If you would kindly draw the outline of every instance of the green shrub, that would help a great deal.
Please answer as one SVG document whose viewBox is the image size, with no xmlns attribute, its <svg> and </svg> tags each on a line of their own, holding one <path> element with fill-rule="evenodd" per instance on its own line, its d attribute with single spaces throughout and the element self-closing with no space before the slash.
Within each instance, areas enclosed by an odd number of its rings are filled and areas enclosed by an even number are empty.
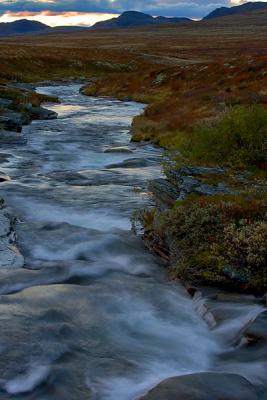
<svg viewBox="0 0 267 400">
<path fill-rule="evenodd" d="M 198 283 L 229 284 L 236 288 L 241 283 L 225 275 L 226 268 L 232 275 L 245 277 L 247 281 L 242 283 L 247 290 L 266 290 L 267 280 L 267 201 L 265 197 L 259 198 L 247 196 L 224 196 L 202 197 L 177 202 L 174 208 L 162 212 L 148 210 L 144 212 L 140 219 L 144 229 L 144 237 L 151 242 L 165 243 L 168 249 L 171 262 L 171 271 L 172 277 Z M 253 286 L 257 280 L 257 287 Z"/>
<path fill-rule="evenodd" d="M 225 227 L 223 232 L 224 240 L 215 250 L 215 254 L 219 254 L 231 264 L 239 266 L 253 272 L 254 268 L 258 270 L 267 268 L 266 264 L 267 260 L 267 224 L 265 221 L 250 223 L 245 220 L 241 221 L 239 226 L 232 224 Z"/>
<path fill-rule="evenodd" d="M 212 162 L 240 167 L 250 165 L 261 165 L 267 163 L 267 110 L 258 104 L 250 107 L 238 106 L 231 109 L 215 120 L 198 125 L 188 137 L 182 142 L 181 149 L 183 155 L 187 158 L 195 162 Z"/>
</svg>

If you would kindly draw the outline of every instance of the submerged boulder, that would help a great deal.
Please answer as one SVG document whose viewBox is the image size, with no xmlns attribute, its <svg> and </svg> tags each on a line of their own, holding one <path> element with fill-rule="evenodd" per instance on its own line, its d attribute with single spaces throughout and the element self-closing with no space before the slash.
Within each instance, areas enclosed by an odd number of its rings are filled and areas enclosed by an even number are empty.
<svg viewBox="0 0 267 400">
<path fill-rule="evenodd" d="M 29 123 L 30 121 L 29 117 L 26 113 L 10 111 L 7 111 L 1 115 L 0 116 L 0 128 L 11 131 L 20 132 L 21 132 L 22 128 L 22 126 Z"/>
<path fill-rule="evenodd" d="M 130 158 L 121 162 L 108 165 L 106 168 L 108 169 L 119 168 L 124 168 L 128 169 L 133 168 L 138 168 L 147 167 L 155 164 L 156 162 L 157 161 L 151 158 L 146 159 L 138 158 Z"/>
<path fill-rule="evenodd" d="M 31 107 L 30 111 L 29 109 L 30 116 L 32 119 L 39 120 L 43 120 L 56 119 L 58 115 L 57 113 L 51 110 L 41 107 Z"/>
<path fill-rule="evenodd" d="M 164 381 L 150 391 L 139 400 L 258 400 L 257 394 L 252 384 L 248 382 L 245 378 L 235 374 L 221 373 L 210 373 L 198 373 L 171 378 Z"/>
</svg>

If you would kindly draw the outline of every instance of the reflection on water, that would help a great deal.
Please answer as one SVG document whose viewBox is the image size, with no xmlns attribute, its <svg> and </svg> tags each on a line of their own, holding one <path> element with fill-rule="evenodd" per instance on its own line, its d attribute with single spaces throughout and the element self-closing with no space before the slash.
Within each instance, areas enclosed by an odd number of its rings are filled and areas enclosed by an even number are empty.
<svg viewBox="0 0 267 400">
<path fill-rule="evenodd" d="M 147 181 L 151 178 L 161 176 L 160 151 L 150 146 L 138 146 L 130 142 L 130 125 L 133 117 L 142 111 L 143 105 L 102 98 L 90 98 L 80 95 L 78 85 L 40 88 L 43 93 L 61 96 L 61 103 L 49 107 L 59 113 L 59 120 L 37 121 L 25 129 L 28 137 L 28 144 L 1 150 L 9 155 L 9 161 L 1 166 L 2 170 L 10 175 L 12 180 L 3 186 L 2 193 L 19 218 L 18 233 L 19 246 L 25 257 L 27 268 L 0 272 L 0 302 L 1 324 L 0 343 L 1 399 L 11 399 L 15 393 L 17 399 L 42 400 L 86 400 L 90 398 L 104 400 L 133 400 L 165 377 L 210 369 L 216 356 L 223 348 L 219 332 L 216 336 L 195 314 L 193 305 L 182 288 L 167 281 L 160 263 L 144 250 L 141 240 L 130 231 L 130 217 L 133 210 L 142 207 L 150 201 L 146 191 Z M 135 159 L 133 166 L 125 168 L 124 160 Z M 118 147 L 124 147 L 124 152 L 112 151 Z M 107 168 L 113 164 L 118 164 L 114 169 Z M 252 305 L 251 312 L 256 312 Z"/>
</svg>

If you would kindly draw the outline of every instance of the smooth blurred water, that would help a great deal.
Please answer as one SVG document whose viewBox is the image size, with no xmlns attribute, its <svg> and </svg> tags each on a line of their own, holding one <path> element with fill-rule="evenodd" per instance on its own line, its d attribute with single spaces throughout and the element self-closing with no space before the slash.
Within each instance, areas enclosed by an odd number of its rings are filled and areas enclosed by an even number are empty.
<svg viewBox="0 0 267 400">
<path fill-rule="evenodd" d="M 19 219 L 18 230 L 18 244 L 26 260 L 26 268 L 10 271 L 0 270 L 0 316 L 1 320 L 0 347 L 1 399 L 11 399 L 15 394 L 17 399 L 42 400 L 78 400 L 88 399 L 111 400 L 133 400 L 163 379 L 170 376 L 213 369 L 214 361 L 224 346 L 218 334 L 210 331 L 194 310 L 194 305 L 183 288 L 168 281 L 163 266 L 144 249 L 141 239 L 132 234 L 130 220 L 132 212 L 150 202 L 146 187 L 148 180 L 161 175 L 161 151 L 149 145 L 141 146 L 130 142 L 130 127 L 133 116 L 142 112 L 143 105 L 131 102 L 122 102 L 105 98 L 89 98 L 79 94 L 79 85 L 42 87 L 38 91 L 60 97 L 61 103 L 48 106 L 59 114 L 58 120 L 34 122 L 23 130 L 28 139 L 27 145 L 13 146 L 0 150 L 9 154 L 9 162 L 1 165 L 1 169 L 12 177 L 11 181 L 2 186 L 2 194 Z M 113 164 L 120 163 L 131 158 L 146 160 L 146 166 L 130 168 L 109 168 Z M 130 153 L 110 153 L 104 151 L 121 146 L 126 147 Z"/>
</svg>

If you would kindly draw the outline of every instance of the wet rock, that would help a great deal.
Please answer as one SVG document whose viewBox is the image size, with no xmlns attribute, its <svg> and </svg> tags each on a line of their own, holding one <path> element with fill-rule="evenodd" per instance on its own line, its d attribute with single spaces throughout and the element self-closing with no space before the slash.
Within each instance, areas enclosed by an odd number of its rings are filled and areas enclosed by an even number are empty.
<svg viewBox="0 0 267 400">
<path fill-rule="evenodd" d="M 11 244 L 8 244 L 6 240 L 4 240 L 0 239 L 0 268 L 19 268 L 23 267 L 24 263 L 24 259 L 15 245 Z"/>
<path fill-rule="evenodd" d="M 189 194 L 196 194 L 208 196 L 211 196 L 219 194 L 234 194 L 234 192 L 228 188 L 226 186 L 223 182 L 219 183 L 216 185 L 212 185 L 203 183 L 194 177 L 193 176 L 180 174 L 181 175 L 176 175 L 176 184 L 179 189 L 180 193 L 178 199 L 182 200 L 182 199 L 186 198 Z"/>
<path fill-rule="evenodd" d="M 247 328 L 244 333 L 244 336 L 250 340 L 248 341 L 260 341 L 262 340 L 267 341 L 267 311 L 263 311 L 263 312 L 259 314 L 256 318 Z"/>
<path fill-rule="evenodd" d="M 35 91 L 35 86 L 33 84 L 20 82 L 16 82 L 9 86 L 16 88 L 21 89 L 25 91 L 31 91 L 29 92 Z"/>
<path fill-rule="evenodd" d="M 168 379 L 162 382 L 147 394 L 140 399 L 145 400 L 242 400 L 257 400 L 258 397 L 254 388 L 246 379 L 236 374 L 220 373 L 197 373 Z"/>
<path fill-rule="evenodd" d="M 29 123 L 30 121 L 29 117 L 24 113 L 20 112 L 7 111 L 9 112 L 4 112 L 0 117 L 0 127 L 2 127 L 2 129 L 8 130 L 10 131 L 21 132 L 22 128 L 22 126 Z"/>
<path fill-rule="evenodd" d="M 41 120 L 45 120 L 56 119 L 58 115 L 57 113 L 51 110 L 46 109 L 42 107 L 32 107 L 29 112 L 32 119 Z"/>
<path fill-rule="evenodd" d="M 17 248 L 15 244 L 14 219 L 7 213 L 6 209 L 1 209 L 0 212 L 0 268 L 21 268 L 24 264 L 24 259 Z"/>
<path fill-rule="evenodd" d="M 169 207 L 171 207 L 179 196 L 179 190 L 167 180 L 162 178 L 158 178 L 160 179 L 156 179 L 149 182 L 148 187 L 149 191 L 153 194 L 156 204 L 160 210 L 163 210 Z"/>
<path fill-rule="evenodd" d="M 226 265 L 228 266 L 224 266 L 222 269 L 223 274 L 228 278 L 234 283 L 244 283 L 244 284 L 248 283 L 251 279 L 251 274 L 243 269 L 237 268 L 236 266 L 232 265 Z"/>
<path fill-rule="evenodd" d="M 0 238 L 2 238 L 8 236 L 11 230 L 11 224 L 10 220 L 1 209 L 0 214 Z"/>
<path fill-rule="evenodd" d="M 2 174 L 0 171 L 0 183 L 7 182 L 5 181 L 10 181 L 10 177 L 8 175 Z"/>
<path fill-rule="evenodd" d="M 152 165 L 155 164 L 155 160 L 151 159 L 132 158 L 121 162 L 108 165 L 106 168 L 110 169 L 115 168 L 138 168 L 147 167 Z"/>
<path fill-rule="evenodd" d="M 217 324 L 215 317 L 209 308 L 206 302 L 206 300 L 202 295 L 201 291 L 196 291 L 193 297 L 193 301 L 194 307 L 196 311 L 200 316 L 207 324 L 210 328 L 214 328 Z"/>
<path fill-rule="evenodd" d="M 115 148 L 110 148 L 105 150 L 104 153 L 125 153 L 125 154 L 129 153 L 133 153 L 133 151 L 126 147 L 113 147 Z"/>
<path fill-rule="evenodd" d="M 167 180 L 162 179 L 158 179 L 150 183 L 150 189 L 154 196 L 157 206 L 162 210 L 172 206 L 176 200 L 182 200 L 191 194 L 210 196 L 218 194 L 234 194 L 234 192 L 228 188 L 226 186 L 223 182 L 213 185 L 204 183 L 195 177 L 197 175 L 204 176 L 207 174 L 224 174 L 224 169 L 217 167 L 212 168 L 206 167 L 199 167 L 189 166 L 180 168 L 178 171 L 174 170 L 168 171 L 167 176 Z"/>
<path fill-rule="evenodd" d="M 0 128 L 0 144 L 22 144 L 26 143 L 27 140 L 26 140 L 25 136 L 18 132 L 11 131 L 5 130 L 1 130 Z"/>
</svg>

